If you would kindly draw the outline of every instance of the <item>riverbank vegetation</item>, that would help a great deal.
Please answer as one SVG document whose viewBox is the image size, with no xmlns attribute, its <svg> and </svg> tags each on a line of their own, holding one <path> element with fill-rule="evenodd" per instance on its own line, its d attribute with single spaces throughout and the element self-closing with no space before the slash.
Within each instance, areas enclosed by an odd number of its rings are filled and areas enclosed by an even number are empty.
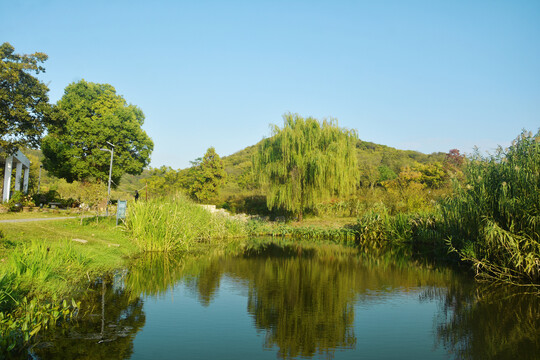
<svg viewBox="0 0 540 360">
<path fill-rule="evenodd" d="M 97 223 L 94 218 L 86 218 L 82 222 L 78 219 L 31 222 L 3 223 L 0 236 L 0 358 L 5 350 L 14 353 L 23 351 L 41 331 L 58 323 L 65 322 L 78 313 L 81 304 L 77 301 L 73 301 L 96 277 L 127 265 L 126 260 L 138 251 L 125 231 L 114 226 L 114 219 L 101 219 Z"/>
<path fill-rule="evenodd" d="M 217 215 L 187 199 L 184 195 L 178 195 L 172 198 L 153 199 L 146 202 L 141 201 L 131 204 L 126 222 L 126 227 L 136 245 L 142 251 L 188 251 L 199 242 L 213 242 L 233 238 L 244 237 L 248 234 L 244 224 L 230 217 Z"/>
</svg>

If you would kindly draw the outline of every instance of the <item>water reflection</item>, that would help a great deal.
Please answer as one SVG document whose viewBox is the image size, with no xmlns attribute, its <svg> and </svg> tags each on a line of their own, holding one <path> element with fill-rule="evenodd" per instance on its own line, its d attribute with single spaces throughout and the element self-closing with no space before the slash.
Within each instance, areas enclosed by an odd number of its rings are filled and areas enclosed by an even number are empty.
<svg viewBox="0 0 540 360">
<path fill-rule="evenodd" d="M 43 359 L 123 359 L 138 358 L 133 345 L 134 341 L 145 347 L 153 347 L 156 339 L 134 336 L 143 328 L 164 338 L 165 331 L 178 333 L 178 342 L 186 324 L 177 319 L 177 329 L 167 329 L 160 333 L 159 322 L 146 325 L 142 299 L 156 303 L 167 300 L 169 294 L 191 294 L 205 310 L 220 302 L 220 294 L 227 291 L 222 285 L 233 283 L 236 292 L 241 292 L 246 312 L 251 317 L 251 330 L 264 335 L 257 345 L 261 352 L 255 356 L 261 358 L 273 352 L 279 358 L 318 357 L 354 358 L 380 356 L 380 348 L 366 342 L 366 336 L 381 324 L 365 315 L 374 308 L 382 309 L 380 314 L 391 314 L 403 299 L 414 303 L 419 313 L 427 313 L 432 319 L 427 330 L 412 322 L 399 324 L 397 319 L 391 324 L 398 336 L 393 337 L 391 329 L 381 329 L 387 335 L 381 342 L 397 351 L 386 353 L 389 357 L 405 358 L 411 349 L 421 350 L 420 357 L 468 359 L 505 358 L 533 359 L 540 350 L 540 318 L 538 296 L 518 294 L 514 288 L 477 285 L 468 278 L 451 271 L 412 261 L 405 256 L 387 253 L 369 257 L 358 250 L 331 245 L 308 246 L 291 243 L 263 243 L 232 252 L 193 257 L 176 258 L 160 254 L 150 254 L 134 261 L 128 272 L 114 281 L 110 279 L 89 292 L 83 302 L 89 306 L 88 314 L 68 329 L 56 332 L 51 338 L 45 340 L 34 352 Z M 212 337 L 207 328 L 189 328 L 190 332 L 199 332 L 209 337 L 206 341 L 223 351 L 242 347 L 247 338 L 239 338 L 237 343 L 222 344 L 222 339 Z M 207 358 L 204 347 L 195 348 L 189 353 L 189 344 L 182 343 L 183 358 Z M 410 332 L 427 333 L 415 344 L 399 342 Z M 231 321 L 226 331 L 244 333 L 250 329 L 239 329 L 239 323 Z M 171 350 L 171 358 L 180 357 Z M 411 350 L 411 358 L 420 356 Z M 197 312 L 187 307 L 184 312 Z M 354 319 L 360 313 L 364 316 L 360 319 Z M 431 311 L 429 304 L 437 304 Z M 233 353 L 229 357 L 242 357 Z"/>
<path fill-rule="evenodd" d="M 135 297 L 112 276 L 106 276 L 87 291 L 81 302 L 85 308 L 76 321 L 71 322 L 68 327 L 62 327 L 51 333 L 47 334 L 31 351 L 34 358 L 47 359 L 129 359 L 133 353 L 133 340 L 136 334 L 145 324 L 146 319 L 143 309 L 143 302 L 139 297 Z"/>
<path fill-rule="evenodd" d="M 447 321 L 441 322 L 436 329 L 439 340 L 461 359 L 537 359 L 540 352 L 540 296 L 531 289 L 531 293 L 517 292 L 513 287 L 480 285 L 472 292 L 463 294 L 459 288 L 449 289 L 444 295 L 445 306 L 444 311 L 453 314 L 447 317 Z"/>
</svg>

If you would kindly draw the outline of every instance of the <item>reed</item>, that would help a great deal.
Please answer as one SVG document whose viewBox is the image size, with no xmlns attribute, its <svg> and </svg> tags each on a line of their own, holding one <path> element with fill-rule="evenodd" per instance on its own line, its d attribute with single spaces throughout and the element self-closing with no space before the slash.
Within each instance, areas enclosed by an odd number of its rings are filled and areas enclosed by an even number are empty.
<svg viewBox="0 0 540 360">
<path fill-rule="evenodd" d="M 508 149 L 499 148 L 495 155 L 485 157 L 475 154 L 466 168 L 466 184 L 455 184 L 454 196 L 442 203 L 443 218 L 449 246 L 465 260 L 472 262 L 477 273 L 482 278 L 502 280 L 511 282 L 524 281 L 536 283 L 540 280 L 540 131 L 534 136 L 524 131 Z"/>
<path fill-rule="evenodd" d="M 247 231 L 243 222 L 217 214 L 213 214 L 178 194 L 175 198 L 163 198 L 151 200 L 145 202 L 141 201 L 130 206 L 126 224 L 127 228 L 138 247 L 143 251 L 172 251 L 176 250 L 187 251 L 201 241 L 211 242 L 238 237 L 247 236 Z"/>
<path fill-rule="evenodd" d="M 523 132 L 508 149 L 499 148 L 496 154 L 484 157 L 477 153 L 470 158 L 465 170 L 465 182 L 455 181 L 453 193 L 440 202 L 438 206 L 420 213 L 399 213 L 391 216 L 385 208 L 365 213 L 352 228 L 356 234 L 356 242 L 363 247 L 375 249 L 389 245 L 409 244 L 419 251 L 429 250 L 433 254 L 444 256 L 447 261 L 453 261 L 454 256 L 447 251 L 459 255 L 461 260 L 472 264 L 478 278 L 483 279 L 516 283 L 538 284 L 540 279 L 540 132 L 534 136 L 530 133 Z"/>
</svg>

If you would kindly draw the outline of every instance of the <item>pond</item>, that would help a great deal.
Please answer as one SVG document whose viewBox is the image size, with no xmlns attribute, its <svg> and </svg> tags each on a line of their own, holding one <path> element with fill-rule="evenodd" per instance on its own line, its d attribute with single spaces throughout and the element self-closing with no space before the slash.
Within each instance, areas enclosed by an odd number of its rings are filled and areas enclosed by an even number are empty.
<svg viewBox="0 0 540 360">
<path fill-rule="evenodd" d="M 152 254 L 136 260 L 129 269 L 95 284 L 82 299 L 85 306 L 77 321 L 43 336 L 30 354 L 36 359 L 382 359 L 534 359 L 540 352 L 540 305 L 538 296 L 525 293 L 526 289 L 477 284 L 469 276 L 408 259 L 402 254 L 383 254 L 370 258 L 358 250 L 332 245 L 309 246 L 286 242 L 267 243 L 259 242 L 239 251 L 222 251 L 206 256 L 174 258 L 159 254 Z"/>
</svg>

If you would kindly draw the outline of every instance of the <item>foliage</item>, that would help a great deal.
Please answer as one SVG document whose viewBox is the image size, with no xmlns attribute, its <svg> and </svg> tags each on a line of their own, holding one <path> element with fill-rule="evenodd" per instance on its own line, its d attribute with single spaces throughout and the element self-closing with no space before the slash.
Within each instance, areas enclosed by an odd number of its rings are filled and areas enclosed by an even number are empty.
<svg viewBox="0 0 540 360">
<path fill-rule="evenodd" d="M 324 214 L 336 216 L 358 215 L 385 197 L 386 193 L 381 187 L 381 181 L 394 179 L 403 167 L 419 164 L 443 163 L 445 171 L 453 171 L 445 162 L 446 154 L 438 153 L 428 155 L 413 151 L 399 150 L 386 146 L 359 140 L 356 143 L 356 151 L 360 176 L 358 192 L 351 197 L 338 198 L 334 197 L 320 202 L 312 209 L 307 211 L 316 214 Z M 273 218 L 277 216 L 290 215 L 286 210 L 275 208 L 269 210 L 266 204 L 266 199 L 259 182 L 258 175 L 253 169 L 253 158 L 264 139 L 260 143 L 245 148 L 233 154 L 222 158 L 223 165 L 227 175 L 221 189 L 219 197 L 211 201 L 233 212 L 240 212 L 252 214 L 267 215 Z M 179 191 L 187 193 L 196 176 L 197 170 L 202 161 L 202 157 L 192 161 L 189 168 L 175 170 L 168 167 L 144 170 L 141 176 L 125 175 L 114 196 L 131 196 L 135 190 L 148 185 L 148 193 L 149 197 L 172 195 Z M 422 195 L 432 199 L 442 194 L 433 195 L 433 190 L 429 196 L 430 189 L 426 189 Z M 336 203 L 340 203 L 339 207 L 334 209 Z M 446 190 L 445 184 L 440 190 Z"/>
<path fill-rule="evenodd" d="M 34 242 L 17 246 L 10 254 L 9 258 L 0 270 L 0 354 L 5 350 L 9 351 L 26 346 L 38 332 L 56 324 L 59 319 L 69 319 L 77 310 L 79 306 L 73 300 L 71 306 L 64 302 L 58 302 L 54 299 L 50 302 L 43 302 L 37 297 L 28 300 L 24 294 L 32 294 L 32 286 L 36 283 L 42 285 L 41 292 L 54 293 L 53 289 L 45 290 L 55 277 L 62 277 L 75 271 L 86 264 L 87 260 L 73 249 L 72 243 L 64 243 L 61 251 L 52 251 L 41 242 Z"/>
<path fill-rule="evenodd" d="M 195 167 L 193 181 L 189 188 L 189 193 L 192 198 L 200 202 L 208 201 L 216 198 L 219 194 L 219 190 L 227 175 L 224 169 L 223 164 L 219 156 L 213 147 L 210 147 L 204 156 L 199 166 Z"/>
<path fill-rule="evenodd" d="M 540 131 L 534 136 L 529 132 L 524 131 L 508 149 L 499 148 L 496 154 L 488 157 L 482 157 L 476 152 L 465 169 L 466 185 L 456 184 L 455 195 L 442 204 L 444 219 L 450 244 L 464 259 L 472 262 L 479 276 L 509 281 L 524 279 L 537 283 L 540 278 Z"/>
<path fill-rule="evenodd" d="M 256 220 L 252 220 L 248 222 L 248 232 L 250 236 L 263 236 L 282 237 L 312 241 L 320 241 L 318 240 L 347 244 L 353 244 L 356 236 L 354 229 L 347 227 L 335 228 L 319 226 L 294 226 L 284 223 L 278 222 L 274 223 Z"/>
<path fill-rule="evenodd" d="M 391 169 L 388 166 L 382 165 L 378 167 L 378 172 L 379 174 L 378 183 L 391 180 L 396 179 L 398 175 Z"/>
<path fill-rule="evenodd" d="M 460 151 L 457 149 L 452 149 L 446 154 L 446 158 L 445 161 L 452 166 L 459 168 L 460 167 L 464 164 L 465 160 L 465 156 L 460 154 Z"/>
<path fill-rule="evenodd" d="M 104 181 L 108 179 L 111 154 L 107 151 L 102 151 L 101 148 L 111 149 L 107 142 L 114 144 L 114 159 L 112 175 L 113 185 L 119 184 L 121 178 L 124 173 L 133 174 L 140 174 L 145 166 L 149 164 L 150 154 L 153 149 L 153 142 L 141 127 L 144 122 L 144 113 L 134 105 L 128 104 L 122 96 L 116 94 L 116 90 L 110 84 L 97 84 L 82 80 L 66 87 L 63 97 L 59 100 L 55 108 L 55 115 L 59 120 L 57 124 L 49 129 L 49 134 L 43 139 L 42 148 L 45 159 L 43 163 L 44 167 L 55 176 L 65 178 L 68 182 L 90 180 L 99 180 Z"/>
<path fill-rule="evenodd" d="M 220 205 L 220 207 L 228 211 L 235 213 L 244 213 L 252 215 L 256 215 L 267 216 L 274 218 L 280 215 L 284 215 L 283 211 L 277 209 L 269 210 L 266 203 L 266 197 L 260 195 L 240 194 L 238 195 L 233 195 L 229 196 L 227 200 Z"/>
<path fill-rule="evenodd" d="M 267 204 L 270 209 L 275 207 L 283 208 L 296 214 L 301 219 L 304 212 L 309 209 L 313 209 L 320 201 L 336 195 L 347 195 L 354 191 L 357 183 L 358 175 L 358 169 L 355 148 L 357 137 L 355 131 L 338 128 L 336 120 L 324 120 L 322 123 L 312 118 L 304 119 L 298 115 L 286 114 L 284 118 L 284 127 L 273 126 L 273 136 L 262 141 L 253 160 L 254 172 L 259 175 L 259 181 L 267 191 Z"/>
<path fill-rule="evenodd" d="M 14 192 L 7 204 L 8 207 L 10 211 L 18 211 L 20 210 L 22 206 L 23 196 L 22 192 L 18 191 L 15 191 L 17 192 Z"/>
<path fill-rule="evenodd" d="M 181 189 L 181 180 L 179 172 L 176 171 L 170 167 L 162 166 L 163 167 L 150 169 L 148 170 L 149 177 L 144 179 L 144 184 L 148 186 L 148 191 L 154 196 L 160 196 L 173 195 Z"/>
<path fill-rule="evenodd" d="M 140 201 L 131 205 L 128 210 L 126 226 L 137 246 L 143 251 L 183 251 L 188 250 L 201 241 L 213 241 L 246 235 L 244 224 L 231 218 L 218 214 L 213 214 L 206 209 L 188 200 L 180 195 L 173 198 L 152 199 L 147 202 Z"/>
<path fill-rule="evenodd" d="M 97 214 L 100 205 L 105 205 L 107 194 L 107 189 L 104 183 L 97 183 L 85 182 L 80 185 L 78 198 L 80 202 L 84 204 L 83 208 L 86 207 L 90 209 L 94 209 Z"/>
<path fill-rule="evenodd" d="M 39 52 L 29 55 L 14 54 L 14 47 L 8 43 L 3 43 L 0 48 L 0 147 L 9 153 L 14 153 L 19 147 L 37 147 L 44 132 L 50 121 L 49 115 L 50 111 L 49 99 L 47 94 L 49 90 L 45 84 L 31 74 L 39 74 L 46 70 L 40 64 L 47 60 L 47 55 Z"/>
<path fill-rule="evenodd" d="M 5 313 L 0 311 L 0 355 L 10 353 L 21 352 L 33 339 L 39 332 L 55 326 L 60 321 L 67 321 L 77 316 L 80 304 L 72 300 L 70 304 L 65 300 L 60 302 L 44 303 L 35 298 L 29 301 L 25 296 L 21 301 L 17 302 L 17 306 L 14 310 Z"/>
</svg>

